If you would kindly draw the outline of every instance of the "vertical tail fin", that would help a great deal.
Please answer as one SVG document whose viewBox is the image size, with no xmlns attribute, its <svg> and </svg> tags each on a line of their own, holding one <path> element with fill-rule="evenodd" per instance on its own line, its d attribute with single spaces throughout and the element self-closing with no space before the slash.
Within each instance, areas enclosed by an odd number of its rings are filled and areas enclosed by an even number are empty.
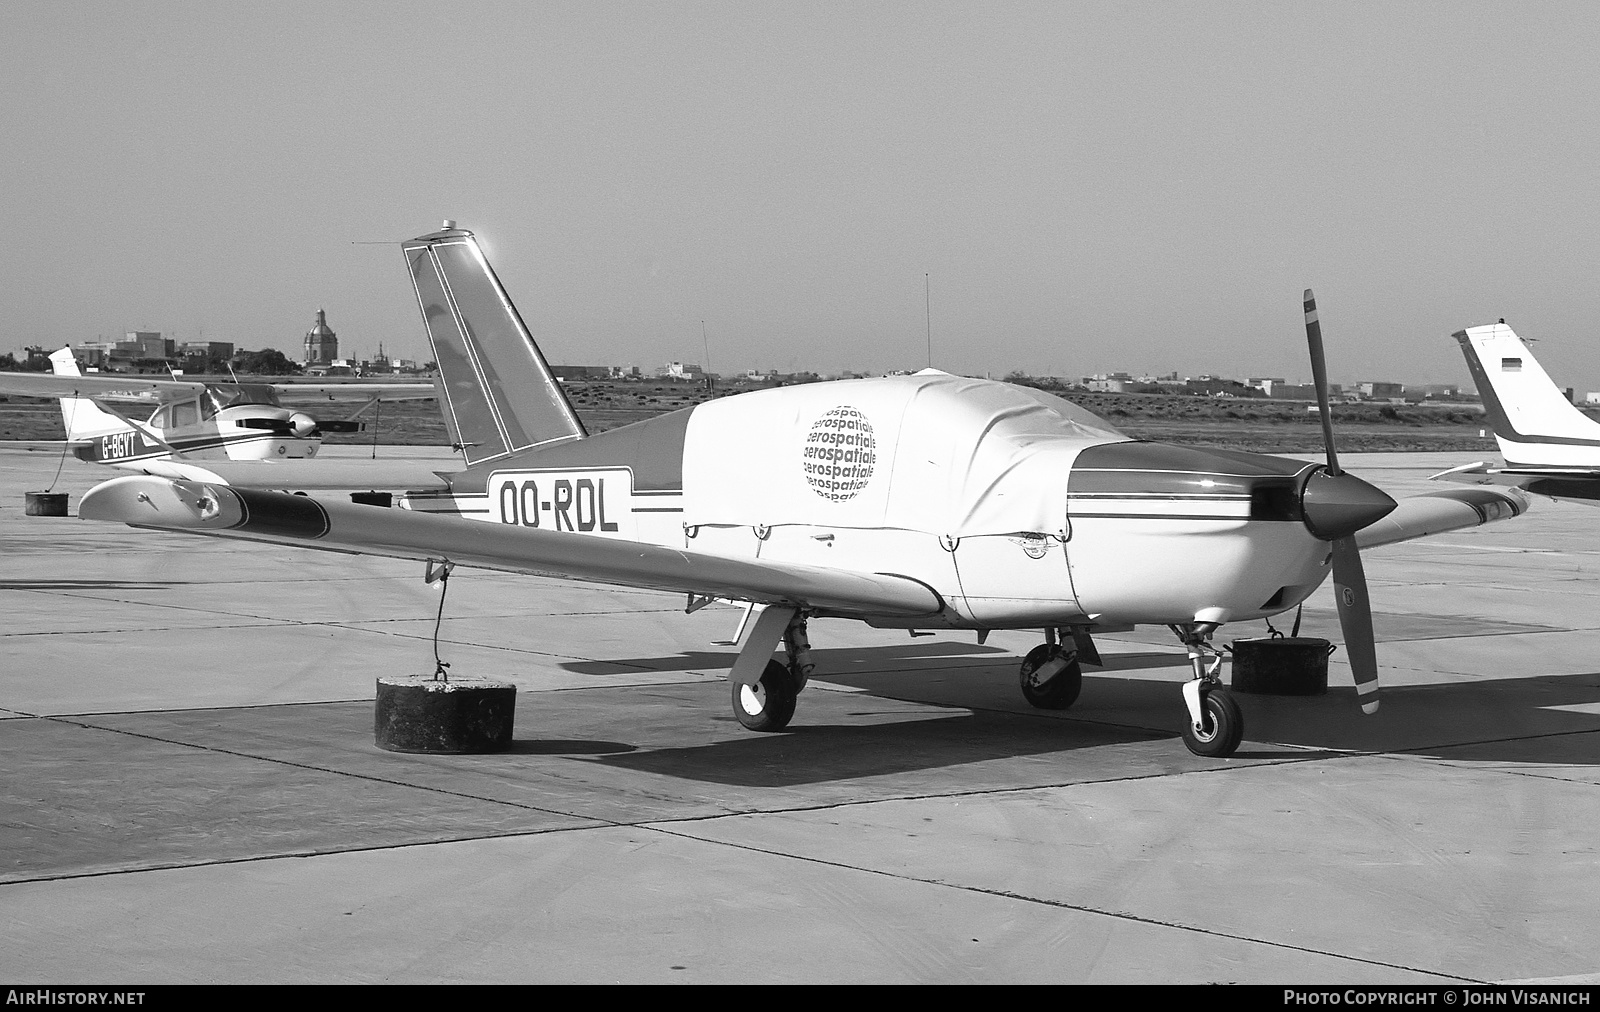
<svg viewBox="0 0 1600 1012">
<path fill-rule="evenodd" d="M 1455 333 L 1506 461 L 1510 465 L 1571 466 L 1600 466 L 1600 424 L 1580 412 L 1553 382 L 1524 343 L 1504 322 L 1496 325 L 1477 327 Z"/>
<path fill-rule="evenodd" d="M 503 457 L 532 446 L 584 438 L 586 431 L 472 233 L 447 222 L 443 230 L 406 242 L 403 247 L 438 370 L 446 423 L 451 439 L 462 447 L 468 465 Z"/>
<path fill-rule="evenodd" d="M 72 396 L 59 398 L 67 441 L 74 442 L 129 429 L 123 421 L 101 409 L 89 398 Z M 49 355 L 54 375 L 75 377 L 81 374 L 71 349 L 67 346 Z"/>
</svg>

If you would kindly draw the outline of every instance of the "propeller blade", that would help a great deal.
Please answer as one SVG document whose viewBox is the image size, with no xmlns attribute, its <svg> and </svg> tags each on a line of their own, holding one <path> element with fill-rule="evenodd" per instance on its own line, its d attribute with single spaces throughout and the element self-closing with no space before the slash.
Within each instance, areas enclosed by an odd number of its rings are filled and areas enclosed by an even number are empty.
<svg viewBox="0 0 1600 1012">
<path fill-rule="evenodd" d="M 1355 538 L 1351 535 L 1333 542 L 1333 577 L 1336 600 L 1347 657 L 1351 666 L 1362 710 L 1368 714 L 1376 713 L 1379 705 L 1379 689 L 1374 635 L 1367 584 Z"/>
<path fill-rule="evenodd" d="M 1328 472 L 1336 477 L 1342 473 L 1337 460 L 1333 434 L 1326 367 L 1319 318 L 1312 289 L 1305 289 L 1304 296 L 1305 325 L 1310 353 L 1314 384 L 1317 395 L 1323 431 Z"/>
<path fill-rule="evenodd" d="M 1319 318 L 1312 289 L 1304 290 L 1305 325 L 1327 456 L 1326 476 L 1312 474 L 1301 493 L 1307 524 L 1313 535 L 1332 542 L 1332 564 L 1335 595 L 1344 642 L 1363 712 L 1376 713 L 1379 704 L 1376 653 L 1368 588 L 1354 533 L 1395 509 L 1394 501 L 1376 488 L 1342 472 L 1337 461 L 1329 397 L 1329 389 Z"/>
</svg>

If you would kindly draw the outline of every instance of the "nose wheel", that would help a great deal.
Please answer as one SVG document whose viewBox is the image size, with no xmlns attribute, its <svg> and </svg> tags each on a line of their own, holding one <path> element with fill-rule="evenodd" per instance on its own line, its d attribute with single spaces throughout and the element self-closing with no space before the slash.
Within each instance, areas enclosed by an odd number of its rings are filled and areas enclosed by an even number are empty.
<svg viewBox="0 0 1600 1012">
<path fill-rule="evenodd" d="M 1187 719 L 1183 728 L 1183 740 L 1190 751 L 1197 755 L 1216 758 L 1226 757 L 1233 754 L 1241 743 L 1243 732 L 1243 717 L 1240 708 L 1230 693 L 1219 688 L 1201 692 L 1200 699 L 1201 718 L 1199 722 Z"/>
</svg>

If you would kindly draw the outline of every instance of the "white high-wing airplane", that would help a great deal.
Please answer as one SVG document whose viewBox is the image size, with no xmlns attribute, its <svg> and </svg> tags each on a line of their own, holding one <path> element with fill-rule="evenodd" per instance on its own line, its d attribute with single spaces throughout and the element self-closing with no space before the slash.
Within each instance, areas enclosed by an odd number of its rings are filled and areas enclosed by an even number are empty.
<svg viewBox="0 0 1600 1012">
<path fill-rule="evenodd" d="M 1199 755 L 1226 756 L 1244 734 L 1240 709 L 1220 683 L 1221 655 L 1210 639 L 1221 623 L 1271 616 L 1297 606 L 1331 574 L 1364 710 L 1377 708 L 1376 657 L 1358 546 L 1383 544 L 1518 515 L 1527 503 L 1517 490 L 1456 489 L 1395 501 L 1339 467 L 1324 406 L 1327 466 L 1258 454 L 1135 441 L 1067 400 L 1033 389 L 936 372 L 785 387 L 728 397 L 599 434 L 588 435 L 470 231 L 447 227 L 403 245 L 440 374 L 447 425 L 468 466 L 402 498 L 399 510 L 237 487 L 215 480 L 127 476 L 98 485 L 80 503 L 80 517 L 322 549 L 426 560 L 428 574 L 462 565 L 688 593 L 690 610 L 715 598 L 750 603 L 730 677 L 736 717 L 754 731 L 784 728 L 812 669 L 807 620 L 824 616 L 916 630 L 1037 628 L 1045 639 L 1020 665 L 1022 692 L 1035 706 L 1064 709 L 1081 691 L 1081 662 L 1095 663 L 1091 633 L 1146 624 L 1169 625 L 1188 649 L 1194 677 L 1183 686 L 1185 744 Z M 1307 291 L 1307 327 L 1319 392 L 1327 389 L 1316 310 Z"/>
<path fill-rule="evenodd" d="M 1467 484 L 1512 486 L 1553 498 L 1600 505 L 1600 425 L 1577 409 L 1540 365 L 1524 342 L 1504 322 L 1471 328 L 1455 333 L 1478 390 L 1505 462 L 1503 467 L 1487 461 L 1463 465 L 1433 477 Z"/>
<path fill-rule="evenodd" d="M 81 460 L 140 470 L 152 462 L 200 460 L 285 460 L 315 457 L 324 433 L 361 431 L 356 417 L 377 401 L 430 399 L 438 395 L 432 383 L 380 384 L 332 383 L 208 383 L 139 375 L 82 375 L 69 347 L 51 354 L 53 374 L 0 372 L 0 394 L 59 398 L 68 444 Z M 345 420 L 319 420 L 286 404 L 310 404 L 334 402 L 366 402 Z M 134 409 L 158 404 L 145 421 L 130 417 Z"/>
</svg>

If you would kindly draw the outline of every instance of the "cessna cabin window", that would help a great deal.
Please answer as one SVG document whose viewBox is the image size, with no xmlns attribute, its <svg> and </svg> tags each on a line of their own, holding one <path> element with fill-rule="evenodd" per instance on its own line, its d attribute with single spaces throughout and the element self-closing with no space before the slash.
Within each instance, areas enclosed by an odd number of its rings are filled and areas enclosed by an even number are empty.
<svg viewBox="0 0 1600 1012">
<path fill-rule="evenodd" d="M 274 406 L 280 406 L 280 402 L 270 386 L 263 384 L 218 384 L 207 388 L 203 399 L 212 410 L 209 414 L 230 407 L 248 404 L 258 404 Z"/>
<path fill-rule="evenodd" d="M 174 427 L 197 425 L 200 418 L 198 401 L 182 401 L 167 406 L 170 420 L 168 424 Z"/>
</svg>

